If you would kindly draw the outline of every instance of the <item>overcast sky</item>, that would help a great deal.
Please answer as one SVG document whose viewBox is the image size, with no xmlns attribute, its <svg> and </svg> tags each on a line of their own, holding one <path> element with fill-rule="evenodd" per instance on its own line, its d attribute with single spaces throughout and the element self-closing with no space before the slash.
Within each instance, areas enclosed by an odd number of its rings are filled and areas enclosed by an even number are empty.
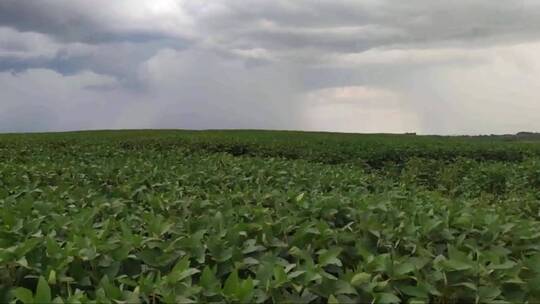
<svg viewBox="0 0 540 304">
<path fill-rule="evenodd" d="M 435 134 L 477 134 L 540 131 L 540 0 L 413 0 L 401 1 L 379 0 L 270 0 L 266 1 L 210 0 L 0 0 L 0 132 L 127 128 L 186 128 L 191 129 L 234 128 L 289 129 L 360 132 L 413 132 Z"/>
</svg>

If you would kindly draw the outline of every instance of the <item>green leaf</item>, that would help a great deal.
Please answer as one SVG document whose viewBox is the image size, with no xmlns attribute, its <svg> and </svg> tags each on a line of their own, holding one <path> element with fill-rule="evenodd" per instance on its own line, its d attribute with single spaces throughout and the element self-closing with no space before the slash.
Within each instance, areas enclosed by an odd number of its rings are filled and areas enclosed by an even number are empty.
<svg viewBox="0 0 540 304">
<path fill-rule="evenodd" d="M 233 248 L 231 247 L 227 248 L 225 243 L 220 240 L 212 240 L 214 241 L 209 241 L 208 246 L 208 248 L 210 252 L 213 259 L 217 262 L 222 263 L 227 261 L 232 258 L 233 254 Z"/>
<path fill-rule="evenodd" d="M 510 269 L 516 266 L 516 263 L 512 261 L 507 261 L 501 264 L 492 264 L 488 265 L 487 269 L 500 270 L 505 270 Z"/>
<path fill-rule="evenodd" d="M 287 275 L 288 279 L 291 280 L 300 276 L 306 273 L 306 271 L 304 270 L 296 270 L 298 271 L 293 271 Z"/>
<path fill-rule="evenodd" d="M 237 297 L 241 303 L 250 303 L 251 300 L 253 296 L 254 288 L 254 283 L 252 279 L 253 278 L 247 278 L 249 279 L 243 281 L 239 289 L 236 294 L 237 294 Z"/>
<path fill-rule="evenodd" d="M 371 281 L 371 274 L 363 272 L 362 272 L 354 275 L 351 280 L 351 284 L 354 286 L 358 286 L 362 284 L 367 283 Z"/>
<path fill-rule="evenodd" d="M 211 296 L 216 294 L 219 292 L 220 288 L 220 283 L 215 276 L 214 272 L 213 272 L 209 266 L 206 266 L 203 271 L 201 275 L 201 277 L 199 283 L 204 290 L 204 292 L 207 296 Z"/>
<path fill-rule="evenodd" d="M 104 276 L 101 280 L 100 282 L 100 286 L 102 287 L 105 292 L 106 296 L 111 299 L 118 300 L 122 299 L 122 291 L 109 280 L 108 276 Z"/>
<path fill-rule="evenodd" d="M 411 272 L 415 271 L 416 267 L 412 263 L 406 262 L 405 262 L 394 266 L 394 274 L 400 276 L 407 274 Z"/>
<path fill-rule="evenodd" d="M 13 290 L 12 293 L 15 298 L 19 300 L 25 304 L 29 304 L 34 302 L 34 300 L 32 292 L 28 289 L 20 287 Z"/>
<path fill-rule="evenodd" d="M 57 243 L 52 237 L 47 237 L 46 240 L 46 244 L 47 252 L 48 256 L 52 257 L 56 257 L 60 255 L 62 250 L 60 246 Z"/>
<path fill-rule="evenodd" d="M 384 293 L 377 293 L 375 296 L 375 303 L 380 304 L 384 304 L 401 303 L 401 301 L 397 296 L 392 293 L 388 293 L 386 292 Z"/>
<path fill-rule="evenodd" d="M 236 294 L 236 292 L 239 287 L 239 279 L 237 270 L 234 270 L 229 276 L 225 282 L 223 289 L 223 293 L 226 297 L 230 298 L 234 298 Z"/>
<path fill-rule="evenodd" d="M 52 303 L 55 304 L 63 304 L 64 302 L 62 298 L 57 296 L 55 299 L 53 299 Z M 136 304 L 138 304 L 138 302 L 128 302 L 131 304 L 131 303 Z"/>
<path fill-rule="evenodd" d="M 190 268 L 186 270 L 179 273 L 175 273 L 172 277 L 168 277 L 172 280 L 169 282 L 179 282 L 200 272 L 198 269 L 192 268 Z"/>
<path fill-rule="evenodd" d="M 194 300 L 181 295 L 179 295 L 175 297 L 175 299 L 174 303 L 183 304 L 193 304 L 198 302 Z"/>
<path fill-rule="evenodd" d="M 427 289 L 425 287 L 421 286 L 406 286 L 402 287 L 399 287 L 400 291 L 409 296 L 425 299 L 429 298 L 429 293 Z"/>
<path fill-rule="evenodd" d="M 43 276 L 40 276 L 38 282 L 36 289 L 36 292 L 34 300 L 35 303 L 50 303 L 52 299 L 51 292 L 50 288 L 47 282 Z"/>
<path fill-rule="evenodd" d="M 464 282 L 462 283 L 455 284 L 452 286 L 463 286 L 468 288 L 474 291 L 477 291 L 478 289 L 476 285 L 472 283 L 468 282 Z"/>
<path fill-rule="evenodd" d="M 517 277 L 510 278 L 506 280 L 502 281 L 505 283 L 511 284 L 515 284 L 522 285 L 520 284 L 525 284 L 527 283 L 520 278 L 516 276 Z"/>
<path fill-rule="evenodd" d="M 536 275 L 529 279 L 527 281 L 528 288 L 529 288 L 532 294 L 539 298 L 540 298 L 540 273 L 537 273 Z"/>
<path fill-rule="evenodd" d="M 452 271 L 462 271 L 467 270 L 473 268 L 471 267 L 473 266 L 468 263 L 457 260 L 449 259 L 451 260 L 445 260 L 441 261 L 441 265 L 447 270 Z"/>
<path fill-rule="evenodd" d="M 186 256 L 184 257 L 176 263 L 171 272 L 173 273 L 176 272 L 182 272 L 188 269 L 190 265 L 190 260 L 188 256 Z"/>
<path fill-rule="evenodd" d="M 330 295 L 327 302 L 329 304 L 339 304 L 339 301 L 336 299 L 334 295 Z"/>
<path fill-rule="evenodd" d="M 478 294 L 481 300 L 486 301 L 494 300 L 497 297 L 501 294 L 501 289 L 497 287 L 493 286 L 483 286 L 479 288 Z"/>
<path fill-rule="evenodd" d="M 167 276 L 167 282 L 171 284 L 179 282 L 191 276 L 200 272 L 198 269 L 193 268 L 189 268 L 190 264 L 190 260 L 188 256 L 186 256 L 177 263 L 171 272 Z"/>
<path fill-rule="evenodd" d="M 256 245 L 256 240 L 252 239 L 248 240 L 244 243 L 244 248 L 242 251 L 242 253 L 246 255 L 254 252 L 261 251 L 265 250 L 266 248 L 260 245 Z"/>
<path fill-rule="evenodd" d="M 48 283 L 52 285 L 55 285 L 57 281 L 56 272 L 53 270 L 51 270 L 49 274 Z"/>
<path fill-rule="evenodd" d="M 334 265 L 341 267 L 342 266 L 342 262 L 341 261 L 338 257 L 342 251 L 342 248 L 341 248 L 335 247 L 337 248 L 332 248 L 328 250 L 323 250 L 319 251 L 319 263 L 321 266 Z"/>
<path fill-rule="evenodd" d="M 29 269 L 28 261 L 27 261 L 26 257 L 22 256 L 24 257 L 21 258 L 16 262 L 18 265 L 23 267 Z"/>
<path fill-rule="evenodd" d="M 131 304 L 136 304 L 141 303 L 140 293 L 140 289 L 141 288 L 137 287 L 132 291 L 134 292 L 128 292 L 128 293 L 125 299 L 125 302 Z"/>
<path fill-rule="evenodd" d="M 335 290 L 334 294 L 336 295 L 353 294 L 357 295 L 358 293 L 356 289 L 349 283 L 345 281 L 341 280 L 339 281 L 337 281 L 335 286 Z"/>
<path fill-rule="evenodd" d="M 274 268 L 273 272 L 274 276 L 274 288 L 276 288 L 282 285 L 283 284 L 287 283 L 289 279 L 287 274 L 284 269 L 281 265 L 276 265 Z"/>
</svg>

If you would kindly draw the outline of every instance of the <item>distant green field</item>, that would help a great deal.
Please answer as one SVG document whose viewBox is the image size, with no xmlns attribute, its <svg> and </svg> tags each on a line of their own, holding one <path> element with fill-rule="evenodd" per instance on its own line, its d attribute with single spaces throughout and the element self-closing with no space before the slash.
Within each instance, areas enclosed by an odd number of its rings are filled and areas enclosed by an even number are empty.
<svg viewBox="0 0 540 304">
<path fill-rule="evenodd" d="M 0 135 L 0 302 L 41 303 L 197 303 L 201 302 L 284 303 L 540 303 L 540 141 L 503 137 L 451 137 L 400 135 L 372 135 L 270 131 L 208 131 L 142 130 Z"/>
</svg>

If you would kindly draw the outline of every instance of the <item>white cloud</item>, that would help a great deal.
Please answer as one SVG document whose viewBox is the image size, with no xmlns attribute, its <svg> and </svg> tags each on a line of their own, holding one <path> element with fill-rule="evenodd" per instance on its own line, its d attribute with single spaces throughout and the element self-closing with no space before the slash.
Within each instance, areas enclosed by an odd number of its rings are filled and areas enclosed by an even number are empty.
<svg viewBox="0 0 540 304">
<path fill-rule="evenodd" d="M 480 51 L 484 59 L 482 64 L 469 65 L 465 64 L 450 64 L 413 71 L 406 77 L 396 80 L 394 85 L 401 89 L 407 102 L 420 117 L 422 130 L 429 133 L 471 134 L 488 133 L 509 133 L 540 130 L 540 121 L 537 116 L 540 111 L 540 61 L 537 55 L 540 50 L 540 43 L 531 43 L 512 46 L 488 48 Z"/>
<path fill-rule="evenodd" d="M 168 49 L 161 51 L 141 65 L 139 72 L 139 80 L 144 84 L 152 102 L 142 106 L 155 117 L 154 122 L 157 126 L 188 128 L 297 128 L 301 127 L 295 117 L 297 113 L 297 106 L 290 97 L 295 95 L 300 86 L 295 75 L 296 71 L 288 66 L 250 66 L 235 58 L 224 58 L 211 52 L 201 51 L 177 51 Z"/>
<path fill-rule="evenodd" d="M 349 86 L 347 87 L 338 87 L 328 88 L 311 91 L 306 94 L 306 99 L 313 103 L 322 104 L 354 104 L 365 107 L 366 106 L 373 106 L 377 107 L 384 106 L 391 104 L 399 103 L 399 97 L 396 93 L 383 89 L 373 87 L 357 86 Z"/>
<path fill-rule="evenodd" d="M 268 50 L 261 48 L 253 48 L 249 49 L 233 49 L 229 52 L 243 58 L 257 60 L 271 61 L 276 60 L 275 56 L 268 51 Z"/>
<path fill-rule="evenodd" d="M 431 49 L 420 49 L 377 48 L 358 53 L 346 53 L 330 54 L 323 58 L 321 66 L 354 67 L 369 65 L 429 65 L 458 63 L 468 63 L 475 64 L 482 63 L 484 58 L 484 49 L 478 49 L 441 48 Z"/>
<path fill-rule="evenodd" d="M 30 69 L 20 73 L 0 72 L 0 92 L 2 92 L 2 102 L 0 106 L 0 129 L 4 131 L 33 131 L 106 128 L 113 125 L 123 108 L 128 107 L 125 102 L 134 97 L 119 89 L 117 81 L 112 77 L 93 73 L 88 71 L 69 76 L 64 76 L 51 70 L 43 69 Z"/>
<path fill-rule="evenodd" d="M 37 33 L 22 33 L 7 27 L 0 27 L 0 57 L 13 57 L 21 59 L 26 59 L 40 57 L 53 58 L 59 49 L 59 45 L 53 42 L 48 36 Z"/>
<path fill-rule="evenodd" d="M 407 104 L 403 102 L 400 95 L 395 92 L 380 88 L 360 86 L 330 88 L 313 91 L 305 94 L 302 101 L 304 105 L 303 113 L 304 129 L 313 130 L 376 133 L 380 132 L 395 133 L 418 131 L 418 117 L 409 109 Z"/>
<path fill-rule="evenodd" d="M 93 2 L 83 1 L 77 1 L 85 10 L 94 11 L 96 6 L 105 8 L 94 17 L 96 21 L 108 25 L 113 32 L 160 32 L 174 36 L 183 37 L 186 35 L 191 35 L 191 29 L 194 25 L 191 17 L 186 14 L 182 6 L 181 1 L 173 0 L 138 0 L 136 4 L 130 0 L 117 0 L 113 1 L 102 0 Z"/>
<path fill-rule="evenodd" d="M 81 43 L 72 43 L 64 44 L 56 42 L 48 36 L 44 34 L 33 32 L 22 32 L 6 27 L 0 27 L 0 58 L 10 58 L 18 60 L 32 60 L 36 59 L 49 60 L 53 59 L 61 54 L 63 57 L 81 56 L 89 54 L 94 47 Z"/>
</svg>

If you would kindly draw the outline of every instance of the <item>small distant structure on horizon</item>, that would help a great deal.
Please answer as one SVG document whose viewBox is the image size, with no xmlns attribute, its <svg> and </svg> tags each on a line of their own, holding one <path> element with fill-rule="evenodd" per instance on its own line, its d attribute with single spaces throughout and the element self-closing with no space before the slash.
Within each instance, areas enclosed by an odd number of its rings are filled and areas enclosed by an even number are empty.
<svg viewBox="0 0 540 304">
<path fill-rule="evenodd" d="M 500 137 L 512 140 L 540 140 L 540 133 L 536 132 L 522 131 L 515 134 L 494 135 L 489 135 L 495 137 Z"/>
<path fill-rule="evenodd" d="M 516 133 L 515 137 L 519 139 L 534 140 L 540 140 L 540 133 L 534 132 L 520 132 Z"/>
<path fill-rule="evenodd" d="M 516 136 L 521 137 L 528 137 L 532 136 L 535 137 L 539 137 L 540 135 L 540 133 L 534 132 L 523 132 L 525 131 L 516 133 Z"/>
</svg>

